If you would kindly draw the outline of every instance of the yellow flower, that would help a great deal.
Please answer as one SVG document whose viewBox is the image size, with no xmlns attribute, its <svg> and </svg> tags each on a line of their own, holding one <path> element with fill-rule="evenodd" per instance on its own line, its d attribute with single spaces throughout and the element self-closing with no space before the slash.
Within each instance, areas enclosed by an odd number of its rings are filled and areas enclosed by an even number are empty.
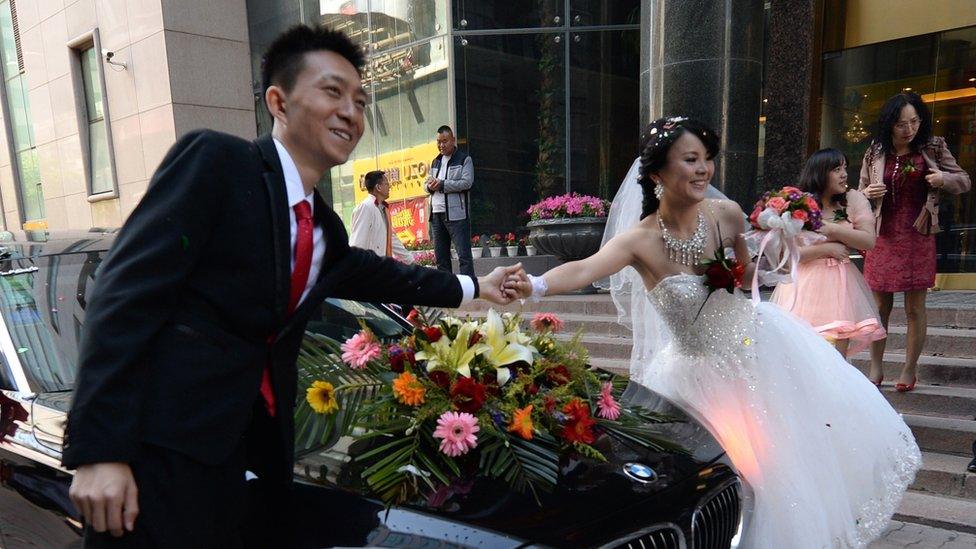
<svg viewBox="0 0 976 549">
<path fill-rule="evenodd" d="M 502 317 L 491 308 L 486 315 L 484 336 L 488 349 L 485 355 L 491 365 L 495 367 L 498 385 L 502 386 L 508 381 L 511 375 L 510 369 L 506 367 L 517 362 L 523 362 L 531 364 L 533 360 L 533 348 L 519 343 L 521 339 L 518 332 L 506 333 Z"/>
<path fill-rule="evenodd" d="M 408 371 L 403 371 L 393 382 L 393 391 L 398 401 L 409 406 L 417 406 L 421 404 L 425 401 L 425 389 L 416 376 Z"/>
<path fill-rule="evenodd" d="M 306 399 L 311 408 L 316 412 L 320 414 L 330 414 L 338 411 L 339 407 L 337 399 L 335 397 L 335 391 L 334 387 L 330 382 L 324 381 L 315 381 L 307 390 L 306 395 Z"/>
<path fill-rule="evenodd" d="M 533 405 L 529 404 L 524 408 L 515 410 L 511 421 L 508 427 L 508 431 L 514 432 L 524 439 L 530 441 L 533 437 L 533 424 L 531 416 Z"/>
<path fill-rule="evenodd" d="M 471 377 L 470 364 L 475 357 L 488 351 L 489 347 L 483 343 L 470 344 L 472 334 L 477 330 L 477 324 L 473 322 L 463 322 L 458 329 L 456 337 L 452 340 L 445 334 L 432 344 L 423 343 L 423 349 L 414 354 L 417 361 L 426 361 L 426 367 L 428 372 L 442 367 L 466 377 Z"/>
</svg>

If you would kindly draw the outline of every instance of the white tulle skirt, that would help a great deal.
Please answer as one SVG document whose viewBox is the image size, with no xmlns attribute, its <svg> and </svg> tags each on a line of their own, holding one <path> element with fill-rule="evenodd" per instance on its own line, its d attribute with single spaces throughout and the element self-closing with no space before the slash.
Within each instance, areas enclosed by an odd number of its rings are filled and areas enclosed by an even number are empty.
<svg viewBox="0 0 976 549">
<path fill-rule="evenodd" d="M 730 368 L 716 368 L 717 357 L 681 355 L 672 344 L 659 351 L 642 372 L 637 372 L 639 382 L 665 396 L 704 424 L 722 445 L 753 496 L 751 510 L 747 510 L 740 547 L 759 548 L 786 548 L 863 547 L 882 532 L 921 464 L 921 455 L 910 429 L 874 386 L 827 342 L 780 308 L 765 302 L 758 306 L 753 358 L 742 358 L 749 363 L 735 365 L 749 375 L 729 375 Z"/>
</svg>

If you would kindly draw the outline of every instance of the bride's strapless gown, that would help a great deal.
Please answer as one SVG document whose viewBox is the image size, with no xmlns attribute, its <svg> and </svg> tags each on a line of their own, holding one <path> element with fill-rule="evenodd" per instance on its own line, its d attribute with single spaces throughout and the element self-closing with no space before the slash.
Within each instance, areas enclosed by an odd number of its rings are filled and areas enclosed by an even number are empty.
<svg viewBox="0 0 976 549">
<path fill-rule="evenodd" d="M 664 279 L 646 294 L 670 332 L 670 340 L 645 366 L 634 373 L 640 383 L 666 396 L 702 422 L 721 444 L 755 498 L 747 514 L 740 547 L 785 548 L 862 547 L 881 533 L 921 464 L 921 455 L 910 429 L 875 387 L 814 331 L 774 305 L 763 303 L 755 308 L 740 292 L 715 291 L 697 314 L 708 293 L 700 276 L 677 275 Z"/>
</svg>

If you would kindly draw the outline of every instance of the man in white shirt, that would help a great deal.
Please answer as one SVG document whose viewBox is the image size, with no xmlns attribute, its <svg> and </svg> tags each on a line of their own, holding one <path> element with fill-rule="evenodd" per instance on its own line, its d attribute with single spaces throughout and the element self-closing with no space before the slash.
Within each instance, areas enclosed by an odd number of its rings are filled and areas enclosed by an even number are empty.
<svg viewBox="0 0 976 549">
<path fill-rule="evenodd" d="M 376 169 L 364 175 L 364 185 L 369 195 L 357 205 L 353 212 L 350 240 L 350 245 L 369 250 L 381 256 L 393 257 L 407 264 L 413 264 L 413 256 L 406 249 L 393 229 L 387 202 L 390 194 L 390 184 L 384 172 Z"/>
<path fill-rule="evenodd" d="M 473 162 L 469 154 L 456 148 L 456 139 L 450 126 L 443 125 L 438 129 L 436 138 L 439 154 L 433 161 L 425 187 L 430 196 L 429 221 L 438 269 L 452 273 L 450 249 L 452 243 L 458 252 L 459 272 L 473 277 L 474 273 L 471 246 L 470 207 L 470 190 L 474 182 Z"/>
</svg>

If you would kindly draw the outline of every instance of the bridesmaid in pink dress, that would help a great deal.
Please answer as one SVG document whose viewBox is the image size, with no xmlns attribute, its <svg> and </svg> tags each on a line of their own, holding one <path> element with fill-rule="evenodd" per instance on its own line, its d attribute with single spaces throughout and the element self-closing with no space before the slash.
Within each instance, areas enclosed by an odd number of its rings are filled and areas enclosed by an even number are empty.
<svg viewBox="0 0 976 549">
<path fill-rule="evenodd" d="M 946 192 L 956 194 L 967 191 L 971 185 L 969 175 L 959 167 L 942 138 L 931 136 L 931 117 L 922 99 L 913 92 L 904 92 L 890 98 L 882 108 L 876 137 L 866 152 L 861 170 L 859 189 L 873 202 L 878 237 L 875 248 L 866 254 L 864 275 L 875 296 L 883 324 L 886 328 L 892 308 L 894 292 L 904 292 L 907 327 L 906 361 L 895 387 L 900 393 L 913 390 L 917 381 L 917 362 L 923 347 L 926 334 L 926 290 L 934 285 L 936 270 L 936 248 L 934 235 L 938 232 L 938 206 L 940 195 Z M 886 339 L 873 342 L 871 352 L 871 379 L 882 379 L 883 361 Z"/>
<path fill-rule="evenodd" d="M 849 248 L 868 250 L 875 246 L 874 218 L 868 201 L 861 192 L 847 189 L 847 159 L 839 150 L 828 148 L 816 152 L 807 160 L 799 180 L 799 188 L 814 195 L 822 208 L 824 224 L 820 231 L 828 239 L 802 248 L 795 283 L 778 285 L 770 300 L 810 323 L 818 333 L 831 340 L 842 355 L 849 356 L 867 347 L 870 342 L 886 337 L 873 297 L 860 272 L 849 260 Z"/>
</svg>

